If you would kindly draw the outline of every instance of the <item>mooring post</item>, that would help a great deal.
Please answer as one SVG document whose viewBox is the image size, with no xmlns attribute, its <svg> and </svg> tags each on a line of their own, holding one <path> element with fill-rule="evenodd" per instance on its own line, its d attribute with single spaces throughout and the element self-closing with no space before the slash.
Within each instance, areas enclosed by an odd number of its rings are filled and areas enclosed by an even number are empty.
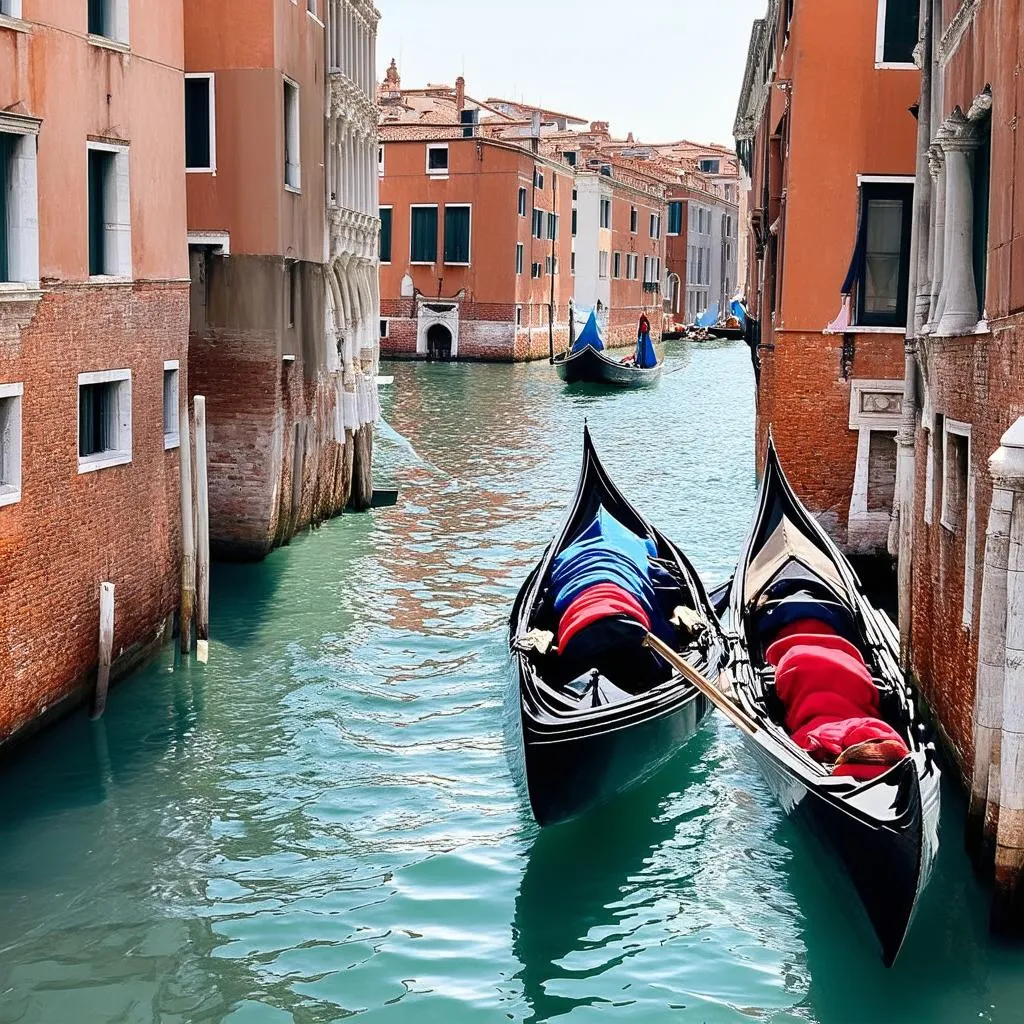
<svg viewBox="0 0 1024 1024">
<path fill-rule="evenodd" d="M 197 658 L 202 662 L 208 661 L 209 621 L 209 525 L 205 396 L 196 396 L 194 400 L 195 423 L 196 499 L 197 621 Z"/>
<path fill-rule="evenodd" d="M 179 445 L 182 543 L 181 585 L 179 621 L 180 649 L 184 655 L 190 652 L 196 585 L 196 562 L 192 476 L 192 460 L 187 394 L 183 399 L 179 411 Z"/>
<path fill-rule="evenodd" d="M 90 717 L 95 720 L 101 717 L 105 709 L 111 667 L 114 629 L 114 584 L 104 581 L 100 584 L 99 601 L 100 606 L 99 625 L 98 664 L 96 685 Z"/>
</svg>

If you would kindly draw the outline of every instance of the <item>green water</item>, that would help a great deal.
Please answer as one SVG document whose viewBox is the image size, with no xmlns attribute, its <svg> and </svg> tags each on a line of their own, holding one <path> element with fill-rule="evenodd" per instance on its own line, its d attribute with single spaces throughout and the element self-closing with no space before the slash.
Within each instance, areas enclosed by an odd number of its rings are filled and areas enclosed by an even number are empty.
<svg viewBox="0 0 1024 1024">
<path fill-rule="evenodd" d="M 654 392 L 567 396 L 548 367 L 394 365 L 377 449 L 379 478 L 401 485 L 399 507 L 341 519 L 301 538 L 257 567 L 214 567 L 210 665 L 178 667 L 171 651 L 114 693 L 101 724 L 77 716 L 42 736 L 0 774 L 0 1022 L 333 1022 L 348 1018 L 416 1024 L 502 1021 L 775 1022 L 1015 1022 L 1024 1019 L 1024 955 L 991 945 L 985 931 L 986 900 L 960 850 L 962 806 L 947 793 L 938 869 L 896 969 L 885 972 L 850 895 L 805 835 L 784 819 L 728 726 L 713 718 L 667 770 L 631 798 L 586 820 L 538 835 L 517 804 L 506 766 L 501 720 L 506 681 L 505 626 L 511 599 L 572 495 L 584 416 L 615 479 L 692 557 L 710 583 L 727 576 L 749 521 L 753 499 L 751 372 L 743 345 L 669 346 L 668 373 Z"/>
</svg>

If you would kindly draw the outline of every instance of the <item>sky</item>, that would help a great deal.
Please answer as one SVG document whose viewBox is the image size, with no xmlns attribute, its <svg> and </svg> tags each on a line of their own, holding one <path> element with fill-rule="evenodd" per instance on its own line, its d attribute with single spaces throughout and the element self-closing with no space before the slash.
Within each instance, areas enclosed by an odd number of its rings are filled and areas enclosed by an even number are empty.
<svg viewBox="0 0 1024 1024">
<path fill-rule="evenodd" d="M 655 142 L 683 138 L 732 146 L 732 129 L 753 20 L 764 15 L 768 0 L 583 0 L 375 0 L 382 17 L 378 32 L 378 80 L 394 57 L 398 61 L 403 87 L 424 87 L 428 82 L 452 84 L 463 73 L 469 95 L 482 101 L 490 96 L 517 99 L 591 120 L 609 121 L 612 134 L 623 137 L 631 130 L 638 141 Z"/>
</svg>

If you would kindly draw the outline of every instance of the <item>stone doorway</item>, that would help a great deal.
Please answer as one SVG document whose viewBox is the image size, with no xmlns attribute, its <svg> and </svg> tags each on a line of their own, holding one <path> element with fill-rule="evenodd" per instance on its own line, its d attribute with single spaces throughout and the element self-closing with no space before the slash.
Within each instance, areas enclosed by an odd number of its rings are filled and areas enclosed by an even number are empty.
<svg viewBox="0 0 1024 1024">
<path fill-rule="evenodd" d="M 448 327 L 443 324 L 435 323 L 427 329 L 427 351 L 428 359 L 449 361 L 452 357 L 452 347 L 453 341 L 452 334 Z"/>
</svg>

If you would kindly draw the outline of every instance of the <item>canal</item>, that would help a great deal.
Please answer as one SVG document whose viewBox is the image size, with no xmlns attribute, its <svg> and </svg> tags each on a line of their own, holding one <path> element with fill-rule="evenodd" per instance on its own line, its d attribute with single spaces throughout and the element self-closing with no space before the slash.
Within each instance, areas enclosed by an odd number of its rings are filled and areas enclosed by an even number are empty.
<svg viewBox="0 0 1024 1024">
<path fill-rule="evenodd" d="M 614 478 L 691 556 L 709 583 L 727 577 L 748 524 L 753 502 L 751 369 L 744 345 L 671 343 L 666 378 L 651 393 L 567 395 L 548 366 L 391 365 L 377 450 L 378 478 L 401 486 L 399 506 L 329 523 L 254 566 L 214 567 L 211 664 L 179 666 L 171 649 L 112 694 L 106 718 L 97 725 L 78 715 L 38 738 L 0 773 L 0 1022 L 330 1023 L 348 1018 L 418 1024 L 505 1021 L 676 1021 L 688 1024 L 1020 1021 L 1024 990 L 1020 955 L 987 940 L 986 899 L 961 851 L 962 805 L 947 792 L 938 867 L 897 967 L 887 973 L 849 894 L 804 834 L 785 820 L 728 726 L 714 717 L 670 766 L 630 799 L 575 824 L 538 834 L 518 805 L 506 768 L 502 720 L 507 613 L 517 587 L 555 528 L 574 487 L 584 417 Z"/>
</svg>

